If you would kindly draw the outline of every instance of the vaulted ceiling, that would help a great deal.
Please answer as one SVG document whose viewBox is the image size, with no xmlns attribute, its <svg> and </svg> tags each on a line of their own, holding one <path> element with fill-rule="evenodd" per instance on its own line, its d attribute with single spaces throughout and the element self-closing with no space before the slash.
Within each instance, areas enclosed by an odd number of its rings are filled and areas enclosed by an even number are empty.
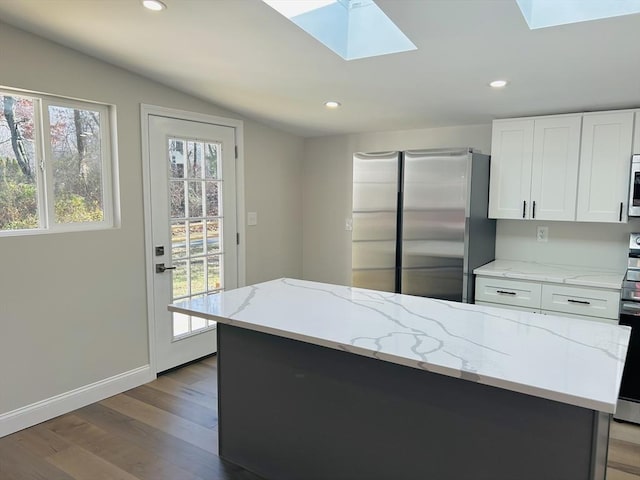
<svg viewBox="0 0 640 480">
<path fill-rule="evenodd" d="M 594 110 L 640 107 L 640 14 L 529 31 L 515 0 L 378 0 L 378 4 L 418 47 L 416 51 L 352 61 L 342 59 L 259 0 L 163 0 L 169 8 L 156 14 L 143 8 L 139 0 L 0 0 L 0 20 L 269 124 L 307 137 L 339 133 L 487 123 L 494 118 Z M 510 80 L 507 89 L 492 90 L 487 83 L 497 78 Z M 327 110 L 322 103 L 331 99 L 343 103 L 339 110 Z"/>
</svg>

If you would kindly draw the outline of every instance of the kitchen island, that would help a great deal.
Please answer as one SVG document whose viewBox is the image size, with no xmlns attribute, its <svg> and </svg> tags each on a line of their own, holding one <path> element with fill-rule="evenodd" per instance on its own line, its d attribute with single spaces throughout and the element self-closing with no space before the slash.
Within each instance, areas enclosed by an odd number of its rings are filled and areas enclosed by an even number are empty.
<svg viewBox="0 0 640 480">
<path fill-rule="evenodd" d="M 273 480 L 302 479 L 455 479 L 584 480 L 605 478 L 609 420 L 615 409 L 629 338 L 629 328 L 548 315 L 543 315 L 290 279 L 281 279 L 170 305 L 169 310 L 214 320 L 218 322 L 219 456 Z"/>
</svg>

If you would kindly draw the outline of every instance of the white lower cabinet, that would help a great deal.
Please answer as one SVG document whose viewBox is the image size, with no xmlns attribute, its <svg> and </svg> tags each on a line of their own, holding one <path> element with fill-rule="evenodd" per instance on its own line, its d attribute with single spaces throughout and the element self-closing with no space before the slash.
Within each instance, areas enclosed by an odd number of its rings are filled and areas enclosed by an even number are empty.
<svg viewBox="0 0 640 480">
<path fill-rule="evenodd" d="M 499 304 L 487 302 L 477 301 L 474 303 L 477 305 L 482 305 L 491 307 L 511 310 L 528 312 L 533 313 L 541 313 L 540 309 L 535 309 L 524 307 L 515 306 L 504 304 Z"/>
<path fill-rule="evenodd" d="M 605 320 L 617 323 L 619 308 L 620 290 L 577 286 L 570 286 L 552 283 L 518 280 L 484 276 L 476 276 L 476 304 L 555 315 L 593 320 Z"/>
<path fill-rule="evenodd" d="M 533 282 L 514 280 L 493 277 L 476 277 L 476 288 L 475 299 L 477 304 L 479 301 L 533 309 L 539 309 L 541 300 L 541 284 Z"/>
</svg>

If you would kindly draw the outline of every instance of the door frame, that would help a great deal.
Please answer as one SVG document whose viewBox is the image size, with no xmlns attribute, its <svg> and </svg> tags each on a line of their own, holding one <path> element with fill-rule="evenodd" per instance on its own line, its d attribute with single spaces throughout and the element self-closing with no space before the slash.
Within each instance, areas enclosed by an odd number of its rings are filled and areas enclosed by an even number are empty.
<svg viewBox="0 0 640 480">
<path fill-rule="evenodd" d="M 151 193 L 151 162 L 149 148 L 149 116 L 152 115 L 229 127 L 234 128 L 237 149 L 236 168 L 236 223 L 240 241 L 237 247 L 238 288 L 246 285 L 246 256 L 245 227 L 243 219 L 245 218 L 244 157 L 244 124 L 241 120 L 188 111 L 147 104 L 141 104 L 141 139 L 143 178 L 143 196 L 144 218 L 146 290 L 148 333 L 149 365 L 153 376 L 157 377 L 157 365 L 155 339 L 155 325 L 154 282 L 155 278 L 154 263 L 152 252 L 153 247 Z"/>
</svg>

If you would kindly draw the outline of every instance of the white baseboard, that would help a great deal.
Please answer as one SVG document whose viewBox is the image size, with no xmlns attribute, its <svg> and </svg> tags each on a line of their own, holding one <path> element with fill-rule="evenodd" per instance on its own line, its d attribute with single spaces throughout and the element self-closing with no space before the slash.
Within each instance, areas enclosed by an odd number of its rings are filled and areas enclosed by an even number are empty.
<svg viewBox="0 0 640 480">
<path fill-rule="evenodd" d="M 15 432 L 112 396 L 149 382 L 156 378 L 148 364 L 137 368 L 91 384 L 75 389 L 0 415 L 0 438 Z"/>
</svg>

